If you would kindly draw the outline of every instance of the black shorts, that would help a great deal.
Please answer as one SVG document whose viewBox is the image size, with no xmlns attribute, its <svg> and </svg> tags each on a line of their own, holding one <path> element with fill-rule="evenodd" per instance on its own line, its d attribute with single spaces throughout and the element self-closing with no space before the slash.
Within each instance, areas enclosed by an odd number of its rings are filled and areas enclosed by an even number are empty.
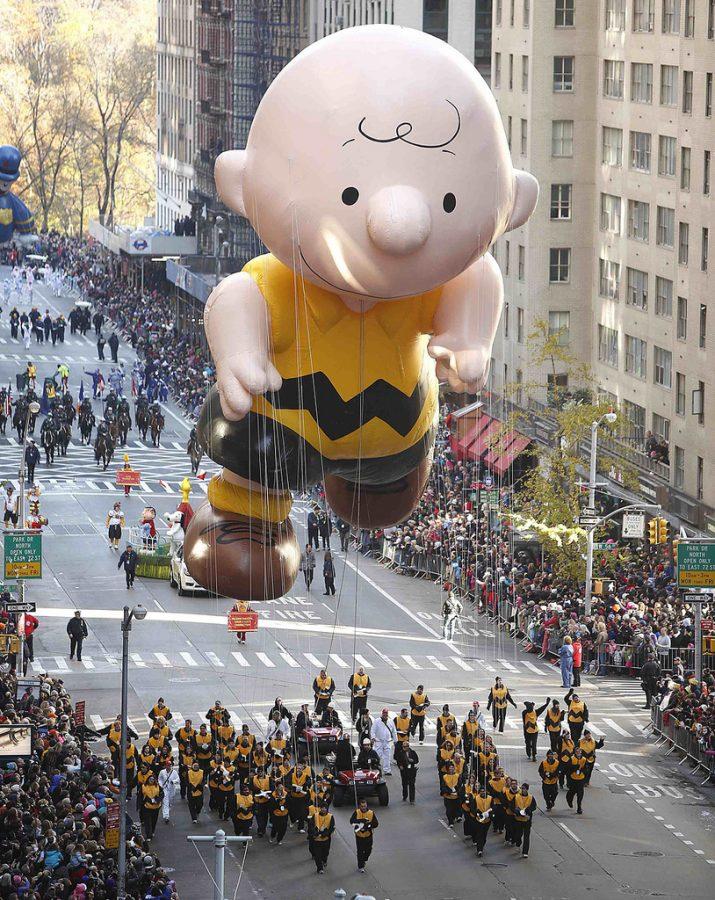
<svg viewBox="0 0 715 900">
<path fill-rule="evenodd" d="M 6 509 L 4 516 L 4 523 L 6 524 L 10 521 L 13 525 L 17 525 L 18 521 L 18 512 L 13 513 Z"/>
<path fill-rule="evenodd" d="M 223 417 L 217 387 L 213 386 L 203 406 L 198 423 L 198 436 L 209 457 L 235 474 L 271 489 L 300 491 L 323 480 L 324 476 L 329 474 L 371 485 L 387 484 L 404 477 L 430 455 L 435 439 L 435 429 L 431 428 L 420 440 L 400 453 L 378 458 L 348 459 L 333 460 L 323 456 L 296 432 L 267 417 L 252 412 L 236 423 Z"/>
<path fill-rule="evenodd" d="M 117 540 L 121 539 L 121 526 L 113 524 L 109 526 L 108 536 L 110 540 Z"/>
</svg>

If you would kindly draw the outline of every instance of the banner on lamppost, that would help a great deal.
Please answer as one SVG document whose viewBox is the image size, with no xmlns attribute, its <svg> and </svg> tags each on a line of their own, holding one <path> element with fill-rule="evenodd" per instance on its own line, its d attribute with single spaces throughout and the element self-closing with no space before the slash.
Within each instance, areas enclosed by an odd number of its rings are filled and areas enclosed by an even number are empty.
<svg viewBox="0 0 715 900">
<path fill-rule="evenodd" d="M 120 807 L 117 801 L 107 807 L 105 826 L 105 847 L 108 849 L 116 849 L 119 847 L 120 817 Z"/>
<path fill-rule="evenodd" d="M 85 717 L 86 701 L 80 700 L 75 703 L 74 718 L 75 726 L 85 726 Z"/>
</svg>

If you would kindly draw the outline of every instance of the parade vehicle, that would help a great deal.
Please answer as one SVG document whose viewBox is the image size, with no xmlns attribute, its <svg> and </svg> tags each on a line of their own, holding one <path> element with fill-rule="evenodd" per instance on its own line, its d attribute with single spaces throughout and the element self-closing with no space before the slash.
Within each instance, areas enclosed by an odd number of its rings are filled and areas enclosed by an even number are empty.
<svg viewBox="0 0 715 900">
<path fill-rule="evenodd" d="M 192 578 L 183 559 L 183 547 L 178 547 L 171 557 L 170 566 L 170 584 L 172 588 L 178 589 L 178 596 L 182 596 L 194 595 L 211 596 L 213 595 Z"/>
<path fill-rule="evenodd" d="M 313 755 L 317 752 L 318 754 L 322 754 L 334 751 L 342 734 L 342 728 L 339 726 L 307 726 L 297 741 L 299 745 Z"/>
<path fill-rule="evenodd" d="M 345 802 L 353 803 L 356 796 L 360 799 L 367 796 L 376 796 L 380 806 L 387 806 L 389 802 L 389 793 L 387 784 L 380 769 L 356 769 L 336 772 L 333 796 L 333 804 L 336 808 L 342 806 Z"/>
</svg>

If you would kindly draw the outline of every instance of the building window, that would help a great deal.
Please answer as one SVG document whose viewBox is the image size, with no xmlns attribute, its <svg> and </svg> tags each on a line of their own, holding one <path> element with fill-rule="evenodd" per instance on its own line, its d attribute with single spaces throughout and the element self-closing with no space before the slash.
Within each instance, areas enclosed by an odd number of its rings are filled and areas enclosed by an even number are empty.
<svg viewBox="0 0 715 900">
<path fill-rule="evenodd" d="M 627 285 L 626 304 L 634 307 L 643 311 L 647 310 L 648 302 L 648 273 L 634 268 L 627 267 Z"/>
<path fill-rule="evenodd" d="M 512 117 L 510 114 L 507 118 L 507 142 L 510 150 L 512 146 Z"/>
<path fill-rule="evenodd" d="M 513 89 L 514 67 L 514 55 L 509 53 L 508 72 L 508 87 L 511 92 Z"/>
<path fill-rule="evenodd" d="M 618 262 L 601 258 L 599 261 L 599 296 L 618 301 L 619 297 L 620 277 L 620 263 Z"/>
<path fill-rule="evenodd" d="M 528 147 L 528 134 L 527 119 L 520 119 L 520 152 L 522 156 L 526 156 Z"/>
<path fill-rule="evenodd" d="M 515 397 L 517 405 L 522 406 L 523 404 L 523 371 L 520 369 L 516 369 L 516 392 Z"/>
<path fill-rule="evenodd" d="M 630 165 L 632 169 L 650 173 L 651 145 L 651 133 L 632 131 L 630 133 Z"/>
<path fill-rule="evenodd" d="M 701 271 L 707 272 L 708 268 L 709 244 L 709 229 L 703 226 L 701 234 Z"/>
<path fill-rule="evenodd" d="M 552 120 L 552 157 L 573 157 L 573 120 Z"/>
<path fill-rule="evenodd" d="M 528 28 L 530 23 L 530 0 L 523 0 L 523 10 L 522 25 L 524 28 Z"/>
<path fill-rule="evenodd" d="M 654 345 L 654 383 L 662 386 L 668 388 L 672 387 L 672 352 Z"/>
<path fill-rule="evenodd" d="M 713 73 L 706 73 L 705 96 L 705 117 L 711 117 L 712 113 L 712 104 L 713 82 Z"/>
<path fill-rule="evenodd" d="M 442 40 L 447 41 L 448 37 L 448 29 L 449 7 L 448 0 L 423 0 L 423 31 Z"/>
<path fill-rule="evenodd" d="M 655 437 L 666 444 L 670 444 L 670 420 L 667 418 L 656 413 L 653 413 L 653 423 L 652 430 Z"/>
<path fill-rule="evenodd" d="M 684 34 L 685 38 L 693 38 L 695 30 L 695 0 L 685 0 L 685 11 Z"/>
<path fill-rule="evenodd" d="M 681 147 L 681 165 L 680 186 L 683 191 L 690 191 L 691 173 L 691 148 L 687 147 Z"/>
<path fill-rule="evenodd" d="M 641 379 L 645 379 L 647 374 L 647 346 L 646 342 L 636 337 L 629 335 L 625 335 L 626 348 L 625 371 L 630 374 Z"/>
<path fill-rule="evenodd" d="M 683 341 L 687 341 L 687 299 L 679 296 L 677 299 L 677 325 L 676 329 L 677 339 Z"/>
<path fill-rule="evenodd" d="M 474 63 L 479 72 L 489 77 L 491 66 L 492 7 L 492 0 L 475 0 L 475 44 Z"/>
<path fill-rule="evenodd" d="M 621 234 L 621 215 L 622 201 L 620 197 L 613 195 L 601 193 L 601 229 L 617 235 Z"/>
<path fill-rule="evenodd" d="M 612 60 L 606 59 L 604 62 L 604 72 L 603 91 L 604 97 L 615 99 L 623 99 L 624 93 L 624 75 L 625 63 L 620 60 Z"/>
<path fill-rule="evenodd" d="M 598 325 L 598 357 L 599 361 L 614 368 L 618 369 L 618 331 L 603 325 Z"/>
<path fill-rule="evenodd" d="M 565 283 L 569 281 L 570 277 L 570 258 L 571 252 L 570 248 L 550 248 L 549 283 Z"/>
<path fill-rule="evenodd" d="M 520 307 L 517 307 L 517 342 L 521 345 L 524 341 L 524 309 Z"/>
<path fill-rule="evenodd" d="M 676 388 L 675 407 L 676 414 L 683 416 L 685 415 L 686 403 L 686 394 L 685 375 L 681 373 L 676 372 L 675 384 Z"/>
<path fill-rule="evenodd" d="M 555 56 L 553 60 L 553 88 L 554 92 L 572 92 L 574 88 L 574 56 Z"/>
<path fill-rule="evenodd" d="M 693 98 L 693 71 L 683 71 L 683 95 L 682 110 L 684 114 L 692 114 Z"/>
<path fill-rule="evenodd" d="M 518 250 L 518 281 L 525 281 L 525 248 L 523 245 L 519 245 Z"/>
<path fill-rule="evenodd" d="M 658 169 L 658 175 L 665 177 L 674 177 L 676 173 L 676 138 L 667 136 L 659 135 L 659 142 Z"/>
<path fill-rule="evenodd" d="M 652 64 L 640 63 L 631 63 L 631 101 L 643 103 L 652 103 L 652 86 L 653 68 Z"/>
<path fill-rule="evenodd" d="M 645 438 L 645 424 L 646 412 L 645 408 L 628 400 L 623 400 L 623 407 L 626 419 L 629 424 L 629 436 L 630 440 L 637 444 L 642 445 Z"/>
<path fill-rule="evenodd" d="M 494 68 L 493 72 L 494 82 L 494 87 L 498 89 L 501 85 L 501 53 L 495 51 L 494 56 Z"/>
<path fill-rule="evenodd" d="M 621 129 L 604 126 L 602 129 L 602 163 L 606 165 L 615 166 L 622 166 L 622 153 L 623 133 Z"/>
<path fill-rule="evenodd" d="M 521 88 L 522 92 L 527 92 L 529 83 L 529 57 L 525 55 L 522 58 L 522 77 Z"/>
<path fill-rule="evenodd" d="M 696 476 L 696 496 L 698 500 L 702 500 L 704 496 L 704 461 L 702 457 L 698 456 L 696 459 L 697 461 Z"/>
<path fill-rule="evenodd" d="M 684 449 L 676 445 L 675 450 L 674 486 L 680 488 L 684 487 L 685 477 L 685 453 Z"/>
<path fill-rule="evenodd" d="M 568 388 L 568 374 L 557 374 L 549 373 L 547 376 L 547 397 L 549 405 L 555 405 L 564 395 Z"/>
<path fill-rule="evenodd" d="M 505 301 L 503 310 L 504 332 L 504 338 L 507 339 L 509 338 L 509 303 Z"/>
<path fill-rule="evenodd" d="M 676 107 L 679 99 L 677 97 L 678 89 L 678 66 L 663 65 L 660 69 L 661 74 L 660 91 L 660 105 Z"/>
<path fill-rule="evenodd" d="M 654 28 L 654 0 L 633 0 L 633 32 L 653 32 Z"/>
<path fill-rule="evenodd" d="M 664 317 L 672 317 L 673 282 L 669 279 L 660 276 L 656 276 L 656 290 L 655 311 L 656 315 Z"/>
<path fill-rule="evenodd" d="M 628 200 L 628 237 L 639 241 L 648 242 L 649 238 L 649 205 L 647 202 L 632 200 Z"/>
<path fill-rule="evenodd" d="M 699 310 L 699 349 L 706 349 L 707 314 L 707 306 L 701 303 Z"/>
<path fill-rule="evenodd" d="M 670 208 L 657 206 L 657 218 L 656 245 L 672 248 L 674 247 L 675 219 L 675 210 Z"/>
<path fill-rule="evenodd" d="M 679 222 L 679 246 L 678 261 L 680 265 L 687 266 L 688 264 L 689 252 L 689 224 L 684 222 Z"/>
<path fill-rule="evenodd" d="M 703 194 L 708 197 L 710 193 L 711 159 L 711 150 L 704 150 L 703 169 Z"/>
<path fill-rule="evenodd" d="M 495 0 L 495 25 L 500 27 L 502 23 L 502 0 Z"/>
<path fill-rule="evenodd" d="M 510 0 L 510 27 L 514 27 L 515 21 L 515 0 Z"/>
<path fill-rule="evenodd" d="M 662 33 L 678 34 L 680 29 L 680 10 L 681 0 L 663 0 L 662 7 Z"/>
<path fill-rule="evenodd" d="M 568 346 L 570 339 L 570 311 L 549 311 L 548 315 L 549 329 L 549 336 L 557 336 L 557 342 L 559 346 Z"/>
<path fill-rule="evenodd" d="M 504 271 L 504 275 L 507 276 L 510 274 L 510 241 L 506 239 L 505 244 L 505 252 Z"/>
<path fill-rule="evenodd" d="M 605 19 L 605 30 L 623 31 L 625 28 L 625 18 L 626 14 L 625 7 L 626 0 L 606 0 Z"/>
<path fill-rule="evenodd" d="M 574 27 L 574 14 L 575 0 L 555 0 L 555 27 L 559 28 L 564 27 Z"/>
<path fill-rule="evenodd" d="M 571 208 L 572 184 L 551 184 L 551 193 L 550 216 L 551 220 L 567 220 L 571 219 Z"/>
<path fill-rule="evenodd" d="M 715 0 L 708 0 L 708 15 L 707 36 L 710 41 L 715 37 Z"/>
<path fill-rule="evenodd" d="M 702 381 L 698 381 L 698 392 L 700 403 L 700 407 L 697 416 L 697 421 L 699 425 L 704 425 L 705 421 L 705 383 Z"/>
</svg>

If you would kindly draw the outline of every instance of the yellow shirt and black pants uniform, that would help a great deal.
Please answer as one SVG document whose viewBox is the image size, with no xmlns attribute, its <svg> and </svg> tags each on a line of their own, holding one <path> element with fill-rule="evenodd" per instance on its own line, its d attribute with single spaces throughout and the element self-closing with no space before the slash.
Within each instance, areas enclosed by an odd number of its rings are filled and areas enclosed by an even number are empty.
<svg viewBox="0 0 715 900">
<path fill-rule="evenodd" d="M 196 822 L 203 806 L 203 801 L 204 781 L 205 777 L 202 769 L 195 770 L 192 768 L 187 771 L 187 795 L 189 811 L 193 822 Z"/>
<path fill-rule="evenodd" d="M 529 852 L 530 842 L 530 835 L 533 811 L 536 809 L 536 802 L 531 794 L 523 795 L 520 790 L 514 797 L 513 805 L 514 815 L 514 845 L 518 847 L 522 847 L 522 856 L 527 857 Z"/>
<path fill-rule="evenodd" d="M 448 824 L 450 827 L 461 818 L 460 803 L 460 777 L 456 772 L 452 774 L 447 773 L 442 776 L 442 785 L 441 792 L 444 802 L 446 816 Z"/>
<path fill-rule="evenodd" d="M 582 804 L 586 779 L 587 761 L 585 756 L 577 757 L 574 753 L 569 762 L 568 787 L 566 797 L 567 803 L 572 809 L 574 797 L 577 801 L 577 813 L 582 814 Z"/>
<path fill-rule="evenodd" d="M 271 829 L 269 841 L 272 843 L 280 844 L 285 836 L 287 830 L 289 817 L 288 804 L 288 798 L 285 793 L 280 797 L 276 791 L 271 794 L 270 807 L 270 813 Z"/>
<path fill-rule="evenodd" d="M 539 729 L 538 722 L 538 718 L 544 711 L 548 705 L 548 701 L 541 706 L 535 709 L 533 703 L 529 702 L 526 709 L 522 711 L 523 730 L 527 757 L 535 761 L 537 757 L 537 746 Z"/>
<path fill-rule="evenodd" d="M 568 710 L 567 719 L 572 739 L 577 745 L 582 735 L 585 725 L 589 720 L 589 714 L 587 706 L 582 700 L 576 701 L 572 699 L 573 690 L 570 690 L 565 697 L 565 701 L 568 705 Z"/>
<path fill-rule="evenodd" d="M 288 799 L 290 819 L 293 824 L 297 823 L 299 832 L 304 833 L 308 804 L 312 782 L 309 769 L 305 768 L 300 774 L 295 768 L 291 774 L 288 786 Z"/>
<path fill-rule="evenodd" d="M 142 795 L 142 810 L 141 814 L 145 837 L 148 841 L 153 837 L 162 803 L 162 790 L 158 785 L 146 783 L 141 787 Z"/>
<path fill-rule="evenodd" d="M 319 675 L 314 679 L 313 686 L 315 705 L 315 715 L 320 717 L 331 701 L 332 695 L 335 689 L 335 683 L 331 676 L 327 675 L 323 677 Z"/>
<path fill-rule="evenodd" d="M 493 719 L 493 728 L 498 730 L 503 733 L 507 709 L 507 703 L 511 703 L 516 709 L 516 706 L 506 686 L 499 687 L 493 686 L 490 691 L 488 700 L 487 709 L 492 709 Z"/>
<path fill-rule="evenodd" d="M 414 692 L 410 698 L 410 708 L 411 712 L 410 721 L 410 727 L 409 731 L 411 736 L 414 736 L 418 728 L 419 730 L 419 739 L 420 743 L 424 743 L 424 723 L 427 709 L 430 704 L 429 699 L 425 693 L 420 693 Z"/>
<path fill-rule="evenodd" d="M 553 762 L 549 762 L 547 758 L 541 762 L 538 769 L 539 775 L 542 781 L 542 788 L 544 800 L 546 804 L 547 811 L 552 809 L 555 804 L 559 791 L 559 762 L 558 758 L 554 758 Z"/>
<path fill-rule="evenodd" d="M 251 787 L 255 803 L 254 808 L 254 813 L 256 820 L 258 837 L 263 837 L 266 832 L 271 800 L 270 778 L 266 775 L 261 776 L 257 774 L 251 778 Z"/>
<path fill-rule="evenodd" d="M 331 837 L 335 827 L 333 815 L 329 812 L 322 816 L 317 810 L 309 822 L 309 845 L 318 873 L 322 873 L 327 862 L 331 844 Z"/>
<path fill-rule="evenodd" d="M 559 744 L 562 728 L 562 723 L 565 716 L 565 712 L 559 708 L 552 705 L 546 712 L 545 723 L 546 730 L 549 736 L 550 742 L 550 749 L 558 753 Z"/>
<path fill-rule="evenodd" d="M 587 786 L 589 784 L 596 759 L 596 750 L 601 749 L 605 743 L 602 737 L 597 743 L 590 734 L 581 738 L 578 745 L 587 761 L 586 770 L 586 777 L 585 781 Z"/>
<path fill-rule="evenodd" d="M 348 686 L 351 691 L 351 717 L 353 722 L 356 723 L 362 712 L 366 708 L 367 704 L 368 693 L 371 687 L 371 680 L 367 674 L 354 673 L 350 678 L 348 682 Z"/>
<path fill-rule="evenodd" d="M 373 846 L 373 832 L 379 825 L 376 817 L 373 811 L 369 809 L 363 812 L 359 807 L 352 815 L 350 819 L 350 824 L 354 827 L 356 839 L 357 863 L 359 871 L 364 871 L 365 865 L 371 854 Z"/>
<path fill-rule="evenodd" d="M 255 802 L 252 793 L 246 794 L 240 793 L 235 795 L 235 804 L 232 813 L 232 819 L 236 836 L 248 836 L 251 828 L 254 814 Z"/>
<path fill-rule="evenodd" d="M 491 823 L 491 818 L 493 806 L 493 800 L 491 796 L 483 797 L 477 793 L 471 795 L 469 801 L 472 824 L 471 834 L 473 843 L 476 847 L 478 855 L 482 855 Z"/>
</svg>

